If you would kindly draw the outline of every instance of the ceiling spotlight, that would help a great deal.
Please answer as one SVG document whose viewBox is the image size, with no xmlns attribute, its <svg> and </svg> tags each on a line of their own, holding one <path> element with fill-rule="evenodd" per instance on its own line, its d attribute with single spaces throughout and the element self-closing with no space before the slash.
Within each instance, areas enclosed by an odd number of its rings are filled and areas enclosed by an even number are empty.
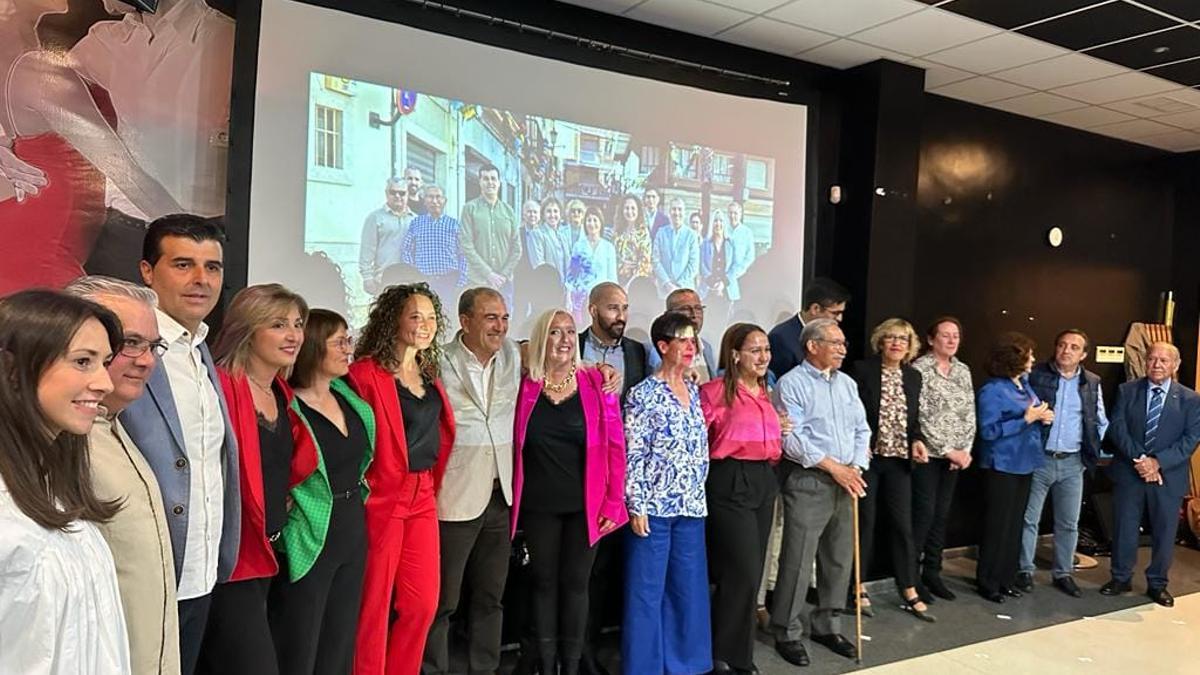
<svg viewBox="0 0 1200 675">
<path fill-rule="evenodd" d="M 1155 54 L 1164 54 L 1170 51 L 1170 47 L 1166 46 L 1160 46 L 1153 48 L 1152 52 Z"/>
</svg>

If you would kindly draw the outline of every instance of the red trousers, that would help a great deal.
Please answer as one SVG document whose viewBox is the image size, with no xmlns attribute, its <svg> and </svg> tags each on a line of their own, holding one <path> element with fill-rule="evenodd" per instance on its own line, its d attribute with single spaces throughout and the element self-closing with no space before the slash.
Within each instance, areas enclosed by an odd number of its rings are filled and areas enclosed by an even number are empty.
<svg viewBox="0 0 1200 675">
<path fill-rule="evenodd" d="M 377 496 L 373 492 L 367 503 L 368 549 L 354 663 L 354 675 L 415 675 L 419 673 L 427 636 L 435 616 L 440 586 L 439 532 L 432 472 L 406 474 L 399 486 L 373 503 Z M 380 512 L 380 507 L 390 510 L 390 514 Z"/>
</svg>

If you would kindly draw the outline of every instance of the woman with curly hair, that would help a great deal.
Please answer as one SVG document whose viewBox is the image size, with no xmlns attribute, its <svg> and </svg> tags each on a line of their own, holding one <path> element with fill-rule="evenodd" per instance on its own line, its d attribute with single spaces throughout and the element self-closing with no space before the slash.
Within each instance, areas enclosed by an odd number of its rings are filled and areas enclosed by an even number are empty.
<svg viewBox="0 0 1200 675">
<path fill-rule="evenodd" d="M 640 277 L 651 277 L 653 272 L 651 256 L 651 241 L 648 227 L 641 213 L 641 204 L 638 198 L 630 193 L 622 197 L 619 209 L 614 218 L 614 245 L 616 253 L 618 282 L 623 286 L 627 287 L 633 279 Z"/>
<path fill-rule="evenodd" d="M 1034 341 L 1021 333 L 1011 332 L 1000 335 L 990 352 L 987 368 L 991 377 L 979 390 L 977 400 L 980 441 L 980 467 L 986 470 L 984 481 L 985 516 L 979 551 L 976 581 L 979 594 L 990 601 L 1002 604 L 1007 597 L 1020 597 L 1021 593 L 1014 586 L 1018 569 L 1024 513 L 1032 484 L 1032 476 L 1044 460 L 1041 425 L 1053 424 L 1054 412 L 1031 390 L 1027 378 L 1034 361 Z"/>
<path fill-rule="evenodd" d="M 440 557 L 436 497 L 454 439 L 453 413 L 440 379 L 439 356 L 445 322 L 440 299 L 423 283 L 391 286 L 374 301 L 348 373 L 352 386 L 373 409 L 377 423 L 375 458 L 365 477 L 370 494 L 365 504 L 368 548 L 354 667 L 356 675 L 406 675 L 419 672 L 426 639 L 437 609 L 440 582 L 439 561 Z"/>
</svg>

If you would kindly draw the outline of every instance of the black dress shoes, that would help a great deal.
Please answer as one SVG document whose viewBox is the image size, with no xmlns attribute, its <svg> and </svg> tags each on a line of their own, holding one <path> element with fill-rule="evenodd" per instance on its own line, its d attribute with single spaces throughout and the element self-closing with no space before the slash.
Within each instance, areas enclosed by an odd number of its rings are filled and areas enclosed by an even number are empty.
<svg viewBox="0 0 1200 675">
<path fill-rule="evenodd" d="M 1034 588 L 1033 575 L 1027 572 L 1021 572 L 1017 574 L 1015 585 L 1015 589 L 1023 593 L 1032 593 Z"/>
<path fill-rule="evenodd" d="M 1053 579 L 1053 585 L 1067 595 L 1078 598 L 1082 595 L 1081 591 L 1071 576 L 1065 576 Z"/>
<path fill-rule="evenodd" d="M 1100 588 L 1099 592 L 1103 595 L 1108 596 L 1116 596 L 1126 594 L 1132 592 L 1132 585 L 1128 582 L 1120 582 L 1115 580 L 1111 580 Z"/>
<path fill-rule="evenodd" d="M 720 660 L 714 660 L 712 672 L 711 670 L 709 675 L 734 675 L 735 671 L 728 663 Z"/>
<path fill-rule="evenodd" d="M 810 660 L 806 650 L 803 644 L 799 639 L 794 641 L 776 641 L 775 648 L 778 654 L 786 661 L 794 666 L 803 667 L 810 665 Z"/>
<path fill-rule="evenodd" d="M 1001 593 L 1008 597 L 1016 598 L 1020 598 L 1022 596 L 1022 592 L 1016 588 L 1012 587 L 1001 587 Z"/>
<path fill-rule="evenodd" d="M 819 635 L 813 634 L 810 637 L 813 642 L 820 644 L 843 657 L 853 659 L 857 657 L 857 649 L 853 643 L 840 634 L 831 634 Z"/>
<path fill-rule="evenodd" d="M 930 576 L 923 579 L 923 585 L 929 593 L 939 598 L 952 601 L 957 597 L 945 584 L 943 580 L 938 576 Z M 927 604 L 930 601 L 926 600 Z"/>
<path fill-rule="evenodd" d="M 1001 591 L 990 591 L 980 588 L 978 591 L 979 595 L 988 601 L 999 604 L 1003 604 L 1007 598 Z"/>
<path fill-rule="evenodd" d="M 1148 597 L 1158 604 L 1164 607 L 1174 607 L 1174 601 L 1173 597 L 1164 585 L 1164 587 L 1149 589 L 1147 593 Z"/>
</svg>

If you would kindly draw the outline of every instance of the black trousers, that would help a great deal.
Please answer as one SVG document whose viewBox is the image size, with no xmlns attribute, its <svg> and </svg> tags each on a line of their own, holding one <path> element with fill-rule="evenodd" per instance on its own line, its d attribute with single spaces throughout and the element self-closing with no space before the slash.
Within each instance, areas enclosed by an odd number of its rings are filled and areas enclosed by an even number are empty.
<svg viewBox="0 0 1200 675">
<path fill-rule="evenodd" d="M 711 619 L 713 659 L 723 661 L 736 669 L 752 669 L 756 626 L 755 615 L 758 586 L 761 577 L 779 484 L 776 473 L 768 462 L 722 459 L 711 462 L 706 485 L 708 512 L 706 535 L 709 578 L 713 587 Z"/>
<path fill-rule="evenodd" d="M 605 536 L 596 545 L 596 554 L 589 583 L 588 621 L 584 646 L 584 654 L 594 656 L 593 649 L 598 643 L 603 628 L 620 624 L 624 615 L 624 582 L 625 536 Z"/>
<path fill-rule="evenodd" d="M 178 601 L 180 643 L 181 675 L 193 675 L 196 670 L 200 654 L 212 598 L 211 594 L 196 598 Z"/>
<path fill-rule="evenodd" d="M 426 643 L 422 672 L 426 675 L 439 675 L 450 672 L 449 644 L 450 618 L 457 611 L 464 582 L 470 590 L 470 603 L 468 615 L 468 668 L 471 673 L 493 673 L 499 669 L 503 614 L 503 599 L 511 550 L 510 529 L 510 510 L 501 489 L 497 486 L 482 514 L 471 521 L 439 521 L 441 586 L 438 609 Z"/>
<path fill-rule="evenodd" d="M 980 540 L 976 580 L 979 591 L 986 593 L 995 593 L 1014 584 L 1019 562 L 1024 516 L 1032 482 L 1032 474 L 1023 475 L 1011 474 L 989 469 L 985 470 L 984 483 L 985 510 L 984 525 Z"/>
<path fill-rule="evenodd" d="M 955 488 L 960 471 L 950 469 L 952 464 L 946 459 L 931 458 L 928 463 L 914 465 L 912 476 L 913 510 L 913 539 L 922 578 L 939 576 L 942 568 L 942 557 L 945 544 L 946 528 Z"/>
<path fill-rule="evenodd" d="M 866 494 L 860 501 L 859 519 L 861 561 L 864 570 L 869 570 L 873 559 L 876 537 L 876 524 L 881 521 L 886 529 L 890 546 L 893 571 L 897 588 L 904 589 L 915 586 L 916 580 L 915 568 L 916 562 L 912 523 L 912 462 L 906 458 L 884 457 L 875 456 L 871 458 L 869 470 L 865 472 Z"/>
<path fill-rule="evenodd" d="M 356 489 L 350 496 L 335 496 L 324 547 L 313 565 L 303 577 L 294 582 L 289 579 L 285 554 L 277 553 L 281 569 L 272 587 L 268 613 L 281 673 L 288 675 L 346 675 L 352 667 L 366 557 L 365 511 L 359 494 Z"/>
<path fill-rule="evenodd" d="M 212 594 L 212 601 L 197 672 L 203 675 L 280 675 L 272 633 L 269 626 L 267 605 L 272 578 L 259 578 L 218 584 Z"/>
<path fill-rule="evenodd" d="M 539 651 L 545 664 L 557 652 L 564 662 L 580 659 L 587 624 L 588 610 L 588 583 L 597 549 L 589 544 L 584 511 L 567 514 L 544 514 L 533 512 L 522 513 L 521 517 L 530 557 L 530 571 L 533 583 L 533 616 Z"/>
</svg>

